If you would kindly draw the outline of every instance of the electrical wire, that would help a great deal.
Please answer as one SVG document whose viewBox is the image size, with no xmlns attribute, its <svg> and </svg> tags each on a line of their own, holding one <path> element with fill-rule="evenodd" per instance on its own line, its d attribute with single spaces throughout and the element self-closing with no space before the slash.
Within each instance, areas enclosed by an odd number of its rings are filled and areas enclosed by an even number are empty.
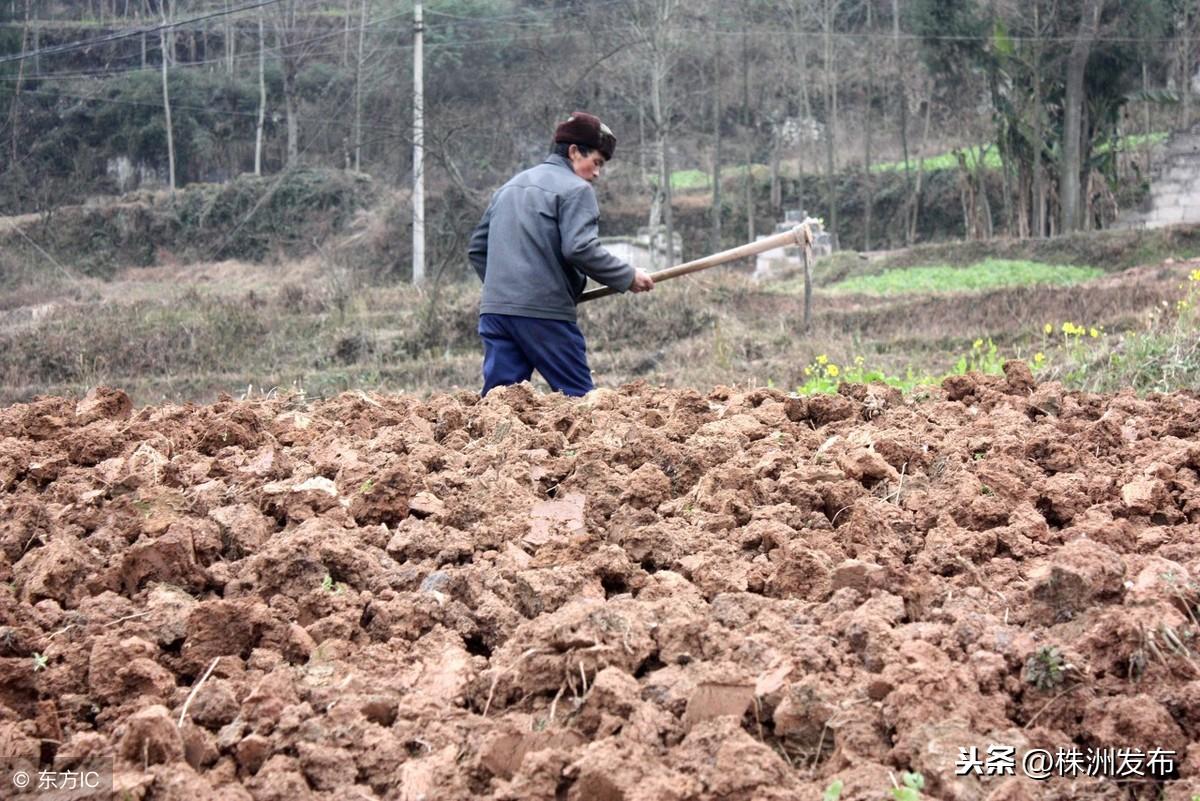
<svg viewBox="0 0 1200 801">
<path fill-rule="evenodd" d="M 150 27 L 131 30 L 91 39 L 24 52 L 0 58 L 0 65 L 36 57 L 49 56 L 95 46 L 97 45 L 174 28 L 178 26 L 255 9 L 281 2 L 281 0 L 263 0 L 259 2 L 200 16 Z"/>
</svg>

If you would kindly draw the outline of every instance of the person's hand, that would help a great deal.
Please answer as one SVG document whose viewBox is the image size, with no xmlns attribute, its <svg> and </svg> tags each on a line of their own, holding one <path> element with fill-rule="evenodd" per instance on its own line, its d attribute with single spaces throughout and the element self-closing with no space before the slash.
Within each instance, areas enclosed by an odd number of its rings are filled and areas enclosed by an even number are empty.
<svg viewBox="0 0 1200 801">
<path fill-rule="evenodd" d="M 635 293 L 649 291 L 654 288 L 654 279 L 647 273 L 640 269 L 635 269 L 635 276 L 629 290 Z"/>
</svg>

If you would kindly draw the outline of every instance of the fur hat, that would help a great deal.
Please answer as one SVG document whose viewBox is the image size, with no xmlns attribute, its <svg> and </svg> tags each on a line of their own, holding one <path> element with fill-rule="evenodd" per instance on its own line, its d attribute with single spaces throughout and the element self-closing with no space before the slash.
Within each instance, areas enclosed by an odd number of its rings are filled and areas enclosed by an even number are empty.
<svg viewBox="0 0 1200 801">
<path fill-rule="evenodd" d="M 580 145 L 599 150 L 607 162 L 613 158 L 616 142 L 615 134 L 595 116 L 585 112 L 575 111 L 569 119 L 556 128 L 554 142 Z"/>
</svg>

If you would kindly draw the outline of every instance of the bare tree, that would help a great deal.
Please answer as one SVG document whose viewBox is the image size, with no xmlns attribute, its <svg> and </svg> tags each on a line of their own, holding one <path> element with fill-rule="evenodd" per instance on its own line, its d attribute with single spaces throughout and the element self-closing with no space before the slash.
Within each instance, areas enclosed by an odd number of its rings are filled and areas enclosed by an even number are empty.
<svg viewBox="0 0 1200 801">
<path fill-rule="evenodd" d="M 1084 73 L 1093 42 L 1098 34 L 1102 0 L 1084 0 L 1077 31 L 1068 57 L 1064 105 L 1064 120 L 1061 180 L 1060 230 L 1065 233 L 1079 229 L 1082 223 L 1081 180 L 1083 153 L 1083 122 L 1082 115 L 1085 98 Z"/>
<path fill-rule="evenodd" d="M 366 32 L 368 9 L 368 0 L 361 0 L 360 7 L 360 19 L 355 67 L 355 107 L 354 130 L 354 168 L 357 173 L 361 170 L 362 132 L 362 106 L 364 45 Z"/>
<path fill-rule="evenodd" d="M 256 127 L 254 173 L 257 177 L 262 175 L 262 158 L 266 104 L 265 61 L 266 42 L 265 35 L 265 21 L 264 14 L 260 11 L 258 18 L 258 67 L 259 103 Z"/>
<path fill-rule="evenodd" d="M 173 34 L 170 27 L 171 22 L 169 0 L 160 0 L 160 9 L 164 26 L 160 31 L 160 38 L 162 50 L 161 69 L 166 138 L 168 151 L 169 184 L 172 194 L 176 189 L 176 165 L 168 77 L 169 59 L 168 48 L 173 42 Z"/>
<path fill-rule="evenodd" d="M 626 6 L 628 20 L 645 80 L 649 83 L 650 119 L 654 136 L 654 148 L 658 177 L 652 204 L 661 209 L 665 226 L 667 266 L 673 264 L 674 248 L 674 221 L 672 204 L 671 163 L 667 142 L 671 133 L 672 101 L 670 84 L 678 53 L 676 18 L 679 11 L 678 0 L 629 0 Z"/>
<path fill-rule="evenodd" d="M 297 80 L 302 68 L 314 55 L 319 39 L 316 33 L 320 26 L 321 15 L 307 12 L 312 0 L 282 0 L 269 8 L 273 9 L 272 19 L 275 30 L 275 38 L 280 54 L 286 123 L 286 165 L 289 169 L 298 166 L 300 149 L 299 110 L 300 99 Z"/>
<path fill-rule="evenodd" d="M 25 74 L 25 60 L 18 61 L 18 74 L 14 88 L 10 111 L 11 143 L 11 163 L 16 164 L 18 160 L 18 152 L 20 112 L 19 107 L 20 95 Z M 29 35 L 31 19 L 31 0 L 25 0 L 24 19 L 22 30 L 20 47 L 23 52 L 26 48 Z"/>
</svg>

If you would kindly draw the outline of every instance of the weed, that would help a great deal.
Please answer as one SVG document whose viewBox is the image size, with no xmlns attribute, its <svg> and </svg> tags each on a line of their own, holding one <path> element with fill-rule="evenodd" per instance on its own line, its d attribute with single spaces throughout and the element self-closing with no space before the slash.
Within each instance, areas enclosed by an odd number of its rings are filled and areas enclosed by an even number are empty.
<svg viewBox="0 0 1200 801">
<path fill-rule="evenodd" d="M 905 377 L 890 376 L 876 369 L 867 369 L 863 356 L 856 356 L 851 364 L 841 366 L 830 360 L 826 354 L 820 354 L 804 368 L 805 382 L 796 388 L 797 394 L 836 393 L 840 383 L 883 384 L 906 391 L 912 391 L 917 386 L 936 383 L 940 380 L 926 374 L 917 376 L 910 368 Z"/>
<path fill-rule="evenodd" d="M 1066 670 L 1070 667 L 1066 662 L 1059 648 L 1055 646 L 1043 646 L 1036 651 L 1026 662 L 1023 675 L 1025 681 L 1043 691 L 1050 691 L 1064 682 Z"/>
<path fill-rule="evenodd" d="M 372 490 L 375 484 L 374 478 L 368 478 L 361 485 L 359 490 L 360 494 L 369 494 Z"/>
<path fill-rule="evenodd" d="M 337 595 L 342 593 L 346 586 L 340 582 L 335 582 L 333 578 L 330 574 L 326 574 L 321 583 L 321 590 Z"/>
<path fill-rule="evenodd" d="M 920 792 L 924 787 L 925 782 L 922 774 L 918 772 L 906 772 L 901 773 L 901 784 L 893 787 L 890 791 L 894 801 L 920 801 Z"/>
<path fill-rule="evenodd" d="M 1000 356 L 998 348 L 990 337 L 985 341 L 981 339 L 975 339 L 970 352 L 960 357 L 955 364 L 954 373 L 963 376 L 969 372 L 975 372 L 993 375 L 999 375 L 1003 373 L 1002 367 L 1005 359 Z"/>
<path fill-rule="evenodd" d="M 840 801 L 841 795 L 844 785 L 843 781 L 839 779 L 834 779 L 828 786 L 823 793 L 822 797 L 822 801 Z"/>
<path fill-rule="evenodd" d="M 33 655 L 33 671 L 36 672 L 40 671 L 48 667 L 48 656 L 35 652 Z"/>
</svg>

